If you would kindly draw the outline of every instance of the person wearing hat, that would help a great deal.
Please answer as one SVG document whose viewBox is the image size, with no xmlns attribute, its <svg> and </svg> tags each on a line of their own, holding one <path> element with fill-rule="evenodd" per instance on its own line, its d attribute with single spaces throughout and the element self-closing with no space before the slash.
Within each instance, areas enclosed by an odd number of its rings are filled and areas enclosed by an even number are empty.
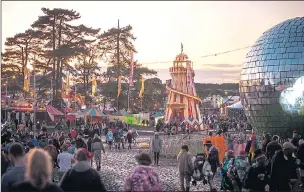
<svg viewBox="0 0 304 192">
<path fill-rule="evenodd" d="M 250 191 L 269 191 L 269 179 L 266 167 L 266 156 L 262 153 L 261 149 L 257 149 L 256 151 L 255 149 L 255 155 L 254 159 L 255 163 L 251 166 L 250 167 L 245 175 L 244 182 L 244 188 L 248 189 Z"/>
<path fill-rule="evenodd" d="M 124 186 L 124 191 L 160 191 L 158 192 L 163 191 L 162 184 L 162 183 L 158 175 L 154 169 L 150 165 L 152 164 L 152 160 L 149 154 L 143 152 L 135 156 L 135 158 L 138 164 L 131 172 L 126 178 Z"/>
<path fill-rule="evenodd" d="M 296 147 L 290 142 L 285 142 L 283 145 L 283 150 L 276 152 L 272 160 L 271 170 L 270 177 L 271 180 L 270 185 L 270 190 L 273 191 L 287 191 L 291 190 L 290 187 L 290 183 L 296 181 L 294 180 L 298 178 L 297 177 L 296 168 L 297 170 L 296 158 L 293 157 L 293 153 L 294 153 L 297 147 Z"/>
<path fill-rule="evenodd" d="M 217 168 L 221 166 L 219 159 L 219 153 L 216 147 L 212 145 L 211 141 L 206 141 L 205 148 L 206 146 L 206 151 L 208 151 L 208 158 L 207 156 L 208 161 L 211 166 L 211 169 L 213 173 L 213 179 L 217 170 Z"/>
<path fill-rule="evenodd" d="M 59 186 L 65 191 L 81 192 L 85 191 L 87 192 L 94 191 L 105 192 L 106 190 L 104 185 L 101 179 L 101 177 L 98 171 L 91 167 L 89 162 L 91 157 L 89 152 L 86 148 L 82 148 L 77 150 L 75 157 L 75 163 L 72 168 L 67 171 L 66 172 L 63 176 L 60 182 Z"/>
</svg>

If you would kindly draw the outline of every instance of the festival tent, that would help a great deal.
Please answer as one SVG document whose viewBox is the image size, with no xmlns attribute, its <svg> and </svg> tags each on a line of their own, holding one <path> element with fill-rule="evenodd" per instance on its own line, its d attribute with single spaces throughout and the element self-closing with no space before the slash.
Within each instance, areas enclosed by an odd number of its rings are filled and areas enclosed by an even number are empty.
<svg viewBox="0 0 304 192">
<path fill-rule="evenodd" d="M 50 118 L 53 122 L 58 122 L 59 118 L 60 117 L 64 115 L 64 114 L 52 106 L 48 105 L 47 107 L 46 105 L 46 110 Z"/>
<path fill-rule="evenodd" d="M 227 108 L 234 109 L 243 109 L 243 105 L 242 105 L 241 101 L 237 101 L 239 102 L 233 104 L 229 106 L 227 106 Z"/>
<path fill-rule="evenodd" d="M 154 114 L 150 117 L 158 118 L 156 117 L 163 117 L 164 116 L 162 112 L 158 112 Z"/>
<path fill-rule="evenodd" d="M 91 109 L 84 111 L 83 115 L 85 116 L 94 117 L 107 117 L 104 113 L 94 108 L 91 108 Z"/>
<path fill-rule="evenodd" d="M 243 106 L 241 102 L 241 101 L 238 102 L 233 104 L 229 106 L 227 106 L 228 112 L 228 116 L 231 118 L 233 118 L 241 120 L 245 120 L 246 118 L 244 113 Z"/>
</svg>

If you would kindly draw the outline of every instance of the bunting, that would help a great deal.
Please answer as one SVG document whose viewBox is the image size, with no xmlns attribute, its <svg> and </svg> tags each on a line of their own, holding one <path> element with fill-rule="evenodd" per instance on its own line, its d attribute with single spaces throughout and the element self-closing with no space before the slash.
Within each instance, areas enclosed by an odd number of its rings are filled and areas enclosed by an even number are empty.
<svg viewBox="0 0 304 192">
<path fill-rule="evenodd" d="M 26 67 L 25 66 L 24 73 L 24 90 L 25 92 L 29 92 L 30 84 L 30 70 Z"/>
<path fill-rule="evenodd" d="M 93 74 L 92 79 L 92 95 L 94 96 L 96 92 L 97 86 L 96 76 L 97 75 Z"/>
<path fill-rule="evenodd" d="M 118 83 L 117 90 L 118 88 L 117 93 L 117 97 L 119 97 L 121 92 L 121 77 L 122 76 L 118 75 L 117 82 Z"/>
<path fill-rule="evenodd" d="M 144 77 L 141 77 L 141 80 L 142 84 L 141 89 L 139 94 L 139 98 L 142 98 L 143 97 L 144 89 L 144 81 L 145 81 Z"/>
<path fill-rule="evenodd" d="M 133 87 L 134 85 L 133 80 L 134 66 L 134 54 L 132 51 L 131 56 L 130 66 L 129 81 L 129 87 Z"/>
</svg>

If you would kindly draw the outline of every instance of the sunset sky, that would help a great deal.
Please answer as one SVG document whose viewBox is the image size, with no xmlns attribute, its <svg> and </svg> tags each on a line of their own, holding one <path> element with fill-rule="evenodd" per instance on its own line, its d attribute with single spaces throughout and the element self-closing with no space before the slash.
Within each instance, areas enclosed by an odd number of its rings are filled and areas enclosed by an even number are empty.
<svg viewBox="0 0 304 192">
<path fill-rule="evenodd" d="M 263 32 L 284 20 L 304 15 L 304 2 L 280 1 L 282 2 L 265 2 L 261 1 L 251 2 L 248 1 L 238 2 L 227 1 L 223 2 L 211 2 L 203 1 L 192 2 L 188 1 L 182 2 L 169 1 L 171 2 L 158 1 L 140 2 L 130 1 L 122 2 L 116 1 L 112 2 L 98 1 L 37 1 L 33 2 L 27 1 L 4 1 L 2 4 L 2 52 L 4 49 L 4 42 L 6 38 L 25 31 L 42 13 L 41 7 L 54 8 L 62 8 L 73 9 L 81 13 L 82 18 L 75 23 L 83 24 L 90 27 L 99 28 L 103 31 L 108 29 L 117 25 L 117 20 L 120 19 L 121 27 L 129 24 L 133 26 L 133 32 L 137 39 L 135 43 L 138 52 L 135 56 L 136 60 L 148 67 L 153 68 L 159 71 L 159 76 L 162 80 L 169 79 L 168 67 L 172 66 L 172 62 L 164 63 L 156 63 L 154 62 L 173 61 L 175 57 L 180 51 L 180 43 L 182 42 L 184 46 L 184 51 L 194 63 L 194 68 L 196 71 L 195 81 L 201 83 L 211 82 L 215 83 L 230 82 L 238 82 L 241 66 L 248 50 L 248 49 L 222 55 L 202 58 L 202 56 L 249 46 L 253 44 Z"/>
</svg>

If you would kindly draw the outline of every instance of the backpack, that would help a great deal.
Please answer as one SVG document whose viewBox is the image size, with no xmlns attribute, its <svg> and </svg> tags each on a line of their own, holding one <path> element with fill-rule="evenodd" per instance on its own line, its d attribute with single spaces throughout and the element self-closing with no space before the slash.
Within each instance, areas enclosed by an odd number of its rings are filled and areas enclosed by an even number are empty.
<svg viewBox="0 0 304 192">
<path fill-rule="evenodd" d="M 205 162 L 205 158 L 202 156 L 197 156 L 194 162 L 194 171 L 192 177 L 192 178 L 197 181 L 202 181 L 204 179 L 203 168 Z"/>
</svg>

